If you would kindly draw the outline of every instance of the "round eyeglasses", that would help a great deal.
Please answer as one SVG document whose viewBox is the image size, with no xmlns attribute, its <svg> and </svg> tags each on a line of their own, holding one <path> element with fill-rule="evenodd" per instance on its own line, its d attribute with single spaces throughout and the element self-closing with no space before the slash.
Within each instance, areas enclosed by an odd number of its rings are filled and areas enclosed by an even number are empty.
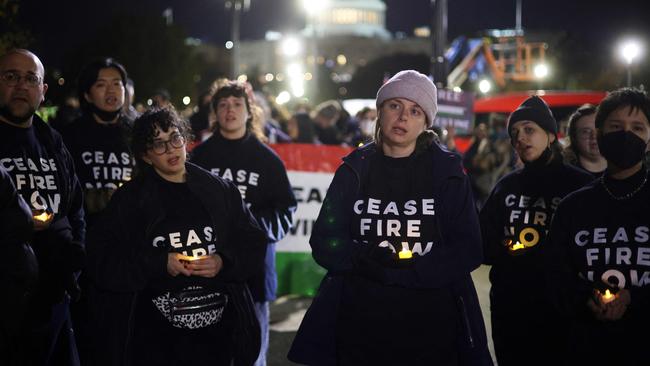
<svg viewBox="0 0 650 366">
<path fill-rule="evenodd" d="M 152 143 L 149 147 L 156 155 L 161 155 L 165 154 L 168 150 L 172 150 L 169 147 L 177 149 L 183 147 L 185 143 L 185 139 L 180 133 L 175 133 L 171 135 L 170 140 L 157 140 Z"/>
</svg>

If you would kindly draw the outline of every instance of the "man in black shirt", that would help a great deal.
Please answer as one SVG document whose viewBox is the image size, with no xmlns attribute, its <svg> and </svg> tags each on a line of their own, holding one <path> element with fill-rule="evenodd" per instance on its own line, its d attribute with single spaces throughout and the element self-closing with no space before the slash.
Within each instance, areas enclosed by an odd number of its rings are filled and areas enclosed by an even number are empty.
<svg viewBox="0 0 650 366">
<path fill-rule="evenodd" d="M 18 191 L 27 203 L 34 216 L 33 237 L 30 243 L 35 252 L 39 267 L 39 276 L 33 296 L 25 307 L 30 319 L 24 326 L 20 346 L 14 350 L 21 365 L 36 364 L 79 365 L 70 324 L 69 307 L 70 298 L 78 295 L 75 273 L 80 270 L 84 259 L 84 248 L 85 224 L 83 218 L 81 188 L 76 177 L 72 160 L 59 135 L 34 113 L 44 99 L 47 85 L 43 83 L 44 68 L 38 57 L 29 51 L 19 49 L 11 51 L 0 57 L 0 165 L 8 171 Z"/>
</svg>

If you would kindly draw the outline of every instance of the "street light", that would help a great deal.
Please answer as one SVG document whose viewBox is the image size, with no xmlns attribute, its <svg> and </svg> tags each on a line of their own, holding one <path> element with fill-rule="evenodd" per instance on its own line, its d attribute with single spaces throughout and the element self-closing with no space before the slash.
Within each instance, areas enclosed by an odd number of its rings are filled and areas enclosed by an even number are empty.
<svg viewBox="0 0 650 366">
<path fill-rule="evenodd" d="M 631 87 L 632 83 L 631 72 L 631 66 L 634 61 L 639 58 L 642 52 L 641 45 L 639 41 L 633 40 L 627 40 L 621 44 L 620 49 L 620 54 L 626 64 L 627 74 L 627 86 Z"/>
<path fill-rule="evenodd" d="M 536 78 L 539 79 L 543 79 L 547 77 L 549 73 L 549 69 L 547 65 L 545 64 L 539 64 L 535 66 L 533 71 Z"/>
<path fill-rule="evenodd" d="M 492 89 L 492 85 L 490 81 L 486 79 L 482 79 L 479 83 L 478 85 L 479 87 L 479 91 L 484 94 L 486 94 Z"/>
</svg>

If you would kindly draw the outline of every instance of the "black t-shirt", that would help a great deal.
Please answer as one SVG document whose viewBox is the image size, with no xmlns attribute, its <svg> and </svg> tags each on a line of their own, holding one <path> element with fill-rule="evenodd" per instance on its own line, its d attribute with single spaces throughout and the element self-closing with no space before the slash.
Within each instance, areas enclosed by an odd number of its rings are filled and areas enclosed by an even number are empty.
<svg viewBox="0 0 650 366">
<path fill-rule="evenodd" d="M 362 178 L 361 190 L 351 209 L 353 213 L 350 228 L 352 237 L 357 245 L 385 247 L 384 250 L 394 252 L 392 260 L 381 263 L 386 267 L 407 270 L 430 253 L 433 246 L 440 243 L 435 197 L 434 173 L 425 155 L 400 158 L 392 158 L 376 153 L 371 159 L 367 176 Z M 371 344 L 371 348 L 403 350 L 413 357 L 430 357 L 431 353 L 446 354 L 455 344 L 458 327 L 458 311 L 453 297 L 448 288 L 430 289 L 419 289 L 385 285 L 361 275 L 349 275 L 344 285 L 340 312 L 338 336 L 347 347 L 354 347 L 359 342 Z M 398 259 L 397 253 L 405 249 L 412 251 L 413 259 Z M 386 337 L 392 333 L 399 338 Z M 416 352 L 422 352 L 422 355 L 416 356 Z M 396 360 L 382 360 L 389 363 Z"/>
<path fill-rule="evenodd" d="M 105 188 L 116 189 L 124 182 L 130 180 L 135 162 L 131 155 L 127 142 L 128 127 L 124 124 L 127 122 L 121 120 L 113 124 L 99 124 L 92 117 L 84 116 L 65 128 L 63 134 L 64 141 L 74 159 L 77 174 L 83 189 L 98 189 Z"/>
<path fill-rule="evenodd" d="M 481 227 L 484 245 L 484 263 L 492 265 L 490 276 L 493 294 L 501 299 L 523 299 L 530 296 L 532 302 L 538 303 L 544 296 L 540 288 L 544 288 L 546 282 L 544 274 L 545 252 L 547 237 L 553 215 L 562 198 L 593 180 L 592 176 L 579 169 L 557 160 L 543 166 L 529 166 L 511 173 L 499 181 L 488 198 L 480 213 Z"/>
<path fill-rule="evenodd" d="M 163 198 L 163 205 L 166 214 L 150 230 L 151 235 L 149 239 L 152 246 L 167 248 L 169 252 L 176 252 L 188 256 L 201 256 L 215 253 L 217 240 L 216 232 L 212 224 L 212 220 L 199 198 L 191 193 L 186 183 L 174 183 L 157 176 L 159 181 L 158 188 Z M 191 286 L 198 286 L 210 287 L 214 286 L 215 280 L 197 276 L 189 276 L 179 275 L 175 277 L 167 276 L 152 283 L 149 290 L 153 292 L 163 292 L 173 290 L 179 290 Z"/>
<path fill-rule="evenodd" d="M 60 168 L 57 164 L 54 154 L 49 154 L 37 139 L 34 125 L 27 128 L 16 127 L 0 122 L 0 164 L 11 176 L 17 189 L 32 210 L 39 210 L 48 209 L 55 213 L 59 213 L 61 202 L 61 192 L 64 188 L 58 176 Z"/>
</svg>

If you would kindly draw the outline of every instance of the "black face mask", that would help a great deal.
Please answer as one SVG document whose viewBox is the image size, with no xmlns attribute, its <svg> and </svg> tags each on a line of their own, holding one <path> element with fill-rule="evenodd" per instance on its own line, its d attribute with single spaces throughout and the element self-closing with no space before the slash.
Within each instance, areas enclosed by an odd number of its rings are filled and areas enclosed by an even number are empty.
<svg viewBox="0 0 650 366">
<path fill-rule="evenodd" d="M 645 141 L 632 132 L 620 130 L 622 131 L 611 132 L 598 137 L 598 144 L 601 155 L 607 160 L 616 166 L 622 169 L 626 169 L 631 167 L 640 162 L 644 157 L 647 145 Z"/>
<path fill-rule="evenodd" d="M 105 122 L 112 122 L 117 116 L 121 111 L 121 107 L 115 111 L 105 111 L 100 109 L 96 106 L 90 102 L 89 106 L 92 113 L 96 115 L 99 119 Z"/>
</svg>

